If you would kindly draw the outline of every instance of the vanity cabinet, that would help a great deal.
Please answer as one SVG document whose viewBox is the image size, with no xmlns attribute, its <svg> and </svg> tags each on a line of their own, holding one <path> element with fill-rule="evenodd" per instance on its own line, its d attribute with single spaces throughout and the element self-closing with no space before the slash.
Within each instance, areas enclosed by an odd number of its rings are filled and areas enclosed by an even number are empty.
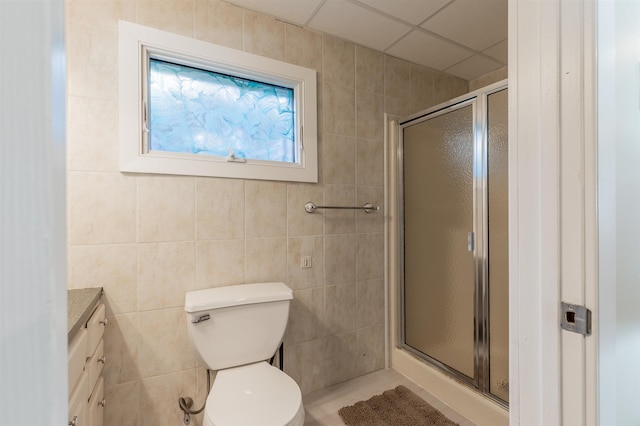
<svg viewBox="0 0 640 426">
<path fill-rule="evenodd" d="M 87 307 L 88 319 L 80 318 L 81 322 L 70 343 L 68 349 L 69 410 L 69 426 L 103 426 L 103 413 L 106 402 L 104 398 L 104 382 L 102 373 L 106 360 L 103 340 L 104 330 L 107 323 L 105 312 L 105 306 L 99 298 L 96 303 Z M 86 313 L 82 316 L 86 318 Z"/>
</svg>

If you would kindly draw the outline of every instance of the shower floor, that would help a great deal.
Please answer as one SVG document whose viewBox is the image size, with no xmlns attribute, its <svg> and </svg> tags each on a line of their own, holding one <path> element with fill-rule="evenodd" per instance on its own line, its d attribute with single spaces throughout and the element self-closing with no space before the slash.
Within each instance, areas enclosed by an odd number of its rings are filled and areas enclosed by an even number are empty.
<svg viewBox="0 0 640 426">
<path fill-rule="evenodd" d="M 334 426 L 343 424 L 337 412 L 342 406 L 350 405 L 361 400 L 365 400 L 388 389 L 394 388 L 399 385 L 404 385 L 418 395 L 453 421 L 459 423 L 460 426 L 475 426 L 472 422 L 454 411 L 432 395 L 401 374 L 391 369 L 382 370 L 311 393 L 303 397 L 305 409 L 305 426 Z"/>
</svg>

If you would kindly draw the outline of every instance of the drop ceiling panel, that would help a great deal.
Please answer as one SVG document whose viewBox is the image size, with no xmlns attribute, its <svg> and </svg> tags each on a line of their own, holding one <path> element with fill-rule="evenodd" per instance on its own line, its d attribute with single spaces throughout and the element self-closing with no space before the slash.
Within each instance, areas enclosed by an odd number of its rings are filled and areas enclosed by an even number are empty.
<svg viewBox="0 0 640 426">
<path fill-rule="evenodd" d="M 412 62 L 439 70 L 442 70 L 472 55 L 473 53 L 454 44 L 441 40 L 426 33 L 420 30 L 414 30 L 385 52 Z"/>
<path fill-rule="evenodd" d="M 396 0 L 392 1 L 388 0 L 358 0 L 358 1 L 388 14 L 415 25 L 422 23 L 422 22 L 452 0 Z"/>
<path fill-rule="evenodd" d="M 501 67 L 507 63 L 507 0 L 223 0 L 230 3 L 289 22 L 323 32 L 397 57 L 412 62 L 450 73 L 466 79 L 472 79 Z"/>
<path fill-rule="evenodd" d="M 507 40 L 503 40 L 503 41 L 483 51 L 483 53 L 496 59 L 505 64 L 508 62 L 508 44 Z"/>
<path fill-rule="evenodd" d="M 231 0 L 226 0 L 228 2 L 247 9 L 277 17 L 285 21 L 291 22 L 300 25 L 305 25 L 308 20 L 323 0 Z"/>
<path fill-rule="evenodd" d="M 484 57 L 479 55 L 475 55 L 445 70 L 445 72 L 467 80 L 471 80 L 498 69 L 502 67 L 503 64 Z"/>
<path fill-rule="evenodd" d="M 478 51 L 481 51 L 507 38 L 507 0 L 455 0 L 430 18 L 421 26 L 426 29 Z"/>
<path fill-rule="evenodd" d="M 410 30 L 410 26 L 397 21 L 358 5 L 344 0 L 328 0 L 320 9 L 309 24 L 311 28 L 349 40 L 367 47 L 383 51 L 393 42 Z"/>
</svg>

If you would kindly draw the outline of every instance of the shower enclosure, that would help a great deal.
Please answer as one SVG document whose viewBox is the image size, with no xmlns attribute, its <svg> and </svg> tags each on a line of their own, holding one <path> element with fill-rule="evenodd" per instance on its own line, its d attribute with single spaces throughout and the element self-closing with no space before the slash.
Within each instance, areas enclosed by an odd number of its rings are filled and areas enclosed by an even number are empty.
<svg viewBox="0 0 640 426">
<path fill-rule="evenodd" d="M 398 172 L 398 212 L 400 315 L 399 345 L 449 375 L 469 385 L 505 406 L 508 402 L 508 283 L 507 88 L 506 80 L 399 121 Z"/>
</svg>

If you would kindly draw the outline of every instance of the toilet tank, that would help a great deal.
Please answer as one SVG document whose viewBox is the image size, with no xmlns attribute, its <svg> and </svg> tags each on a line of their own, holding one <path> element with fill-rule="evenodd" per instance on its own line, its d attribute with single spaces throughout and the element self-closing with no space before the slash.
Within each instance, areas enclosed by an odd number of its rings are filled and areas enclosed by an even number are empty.
<svg viewBox="0 0 640 426">
<path fill-rule="evenodd" d="M 292 290 L 283 283 L 271 282 L 229 286 L 195 291 L 186 293 L 185 302 L 188 336 L 197 356 L 206 367 L 212 370 L 219 370 L 265 360 L 273 356 L 282 340 L 287 325 L 290 302 L 293 297 Z"/>
</svg>

